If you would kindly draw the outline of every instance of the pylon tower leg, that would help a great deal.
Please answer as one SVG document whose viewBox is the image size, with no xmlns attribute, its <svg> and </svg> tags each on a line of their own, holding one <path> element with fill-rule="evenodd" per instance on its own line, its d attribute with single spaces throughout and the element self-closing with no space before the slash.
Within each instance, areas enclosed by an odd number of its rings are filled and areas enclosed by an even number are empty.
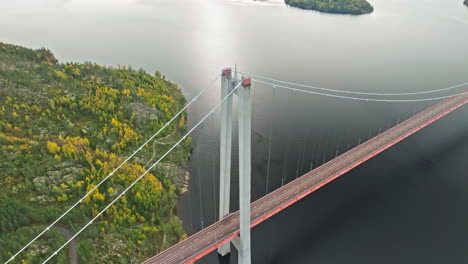
<svg viewBox="0 0 468 264">
<path fill-rule="evenodd" d="M 251 79 L 242 79 L 242 87 L 238 90 L 239 102 L 239 200 L 240 222 L 240 237 L 239 260 L 239 264 L 251 264 L 251 245 L 250 222 L 251 186 L 251 94 L 250 90 L 251 84 Z"/>
<path fill-rule="evenodd" d="M 232 95 L 221 105 L 221 128 L 220 135 L 221 133 L 220 150 L 220 178 L 219 201 L 219 219 L 221 219 L 229 213 L 230 197 L 231 166 L 231 156 L 232 134 Z M 232 88 L 232 72 L 230 68 L 227 68 L 222 71 L 221 86 L 221 99 L 228 95 Z M 223 256 L 230 253 L 230 243 L 227 243 L 218 248 L 218 253 Z"/>
</svg>

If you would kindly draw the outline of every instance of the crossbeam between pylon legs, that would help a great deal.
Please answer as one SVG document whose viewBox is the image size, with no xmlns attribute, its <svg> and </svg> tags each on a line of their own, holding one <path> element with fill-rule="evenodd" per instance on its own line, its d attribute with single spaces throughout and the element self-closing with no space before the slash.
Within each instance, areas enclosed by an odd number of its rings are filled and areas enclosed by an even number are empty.
<svg viewBox="0 0 468 264">
<path fill-rule="evenodd" d="M 220 152 L 220 180 L 219 203 L 219 219 L 221 219 L 229 213 L 230 197 L 231 164 L 231 155 L 232 133 L 232 95 L 222 104 L 221 113 L 221 128 L 220 135 L 221 133 Z M 221 88 L 221 99 L 228 95 L 232 88 L 232 74 L 230 68 L 227 68 L 222 71 Z M 218 248 L 218 253 L 223 256 L 230 253 L 230 244 L 228 243 Z"/>
</svg>

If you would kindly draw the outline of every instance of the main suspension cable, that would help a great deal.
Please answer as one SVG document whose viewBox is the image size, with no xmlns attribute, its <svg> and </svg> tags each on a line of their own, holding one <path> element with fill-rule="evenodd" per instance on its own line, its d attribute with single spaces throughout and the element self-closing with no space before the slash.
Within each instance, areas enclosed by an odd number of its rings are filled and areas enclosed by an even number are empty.
<svg viewBox="0 0 468 264">
<path fill-rule="evenodd" d="M 262 76 L 252 74 L 243 72 L 239 72 L 239 73 L 256 78 L 285 84 L 290 85 L 313 89 L 318 90 L 338 93 L 353 94 L 363 95 L 384 96 L 395 96 L 414 95 L 427 94 L 445 91 L 454 89 L 468 85 L 468 82 L 463 83 L 452 86 L 439 89 L 419 92 L 394 93 L 383 93 L 361 92 L 351 91 L 331 89 L 327 88 L 313 86 L 284 81 L 274 79 Z"/>
<path fill-rule="evenodd" d="M 251 79 L 255 82 L 274 86 L 278 88 L 281 88 L 298 92 L 306 93 L 323 96 L 344 99 L 361 101 L 376 102 L 391 102 L 395 103 L 402 102 L 415 102 L 432 101 L 445 99 L 451 97 L 468 93 L 468 91 L 464 91 L 464 92 L 446 96 L 436 97 L 431 98 L 409 99 L 377 99 L 357 97 L 346 96 L 323 93 L 299 89 L 267 82 L 261 81 L 257 79 Z"/>
</svg>

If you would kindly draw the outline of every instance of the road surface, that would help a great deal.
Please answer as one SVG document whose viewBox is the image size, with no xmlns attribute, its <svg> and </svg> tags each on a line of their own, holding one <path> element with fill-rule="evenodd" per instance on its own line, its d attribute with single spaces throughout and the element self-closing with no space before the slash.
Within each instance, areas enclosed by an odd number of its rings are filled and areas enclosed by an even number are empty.
<svg viewBox="0 0 468 264">
<path fill-rule="evenodd" d="M 78 264 L 79 262 L 79 260 L 76 248 L 76 239 L 74 239 L 70 242 L 69 247 L 68 255 L 69 257 L 69 264 Z M 73 237 L 73 232 L 69 230 L 69 229 L 62 226 L 54 226 L 53 228 L 55 229 L 63 235 L 67 240 Z"/>
</svg>

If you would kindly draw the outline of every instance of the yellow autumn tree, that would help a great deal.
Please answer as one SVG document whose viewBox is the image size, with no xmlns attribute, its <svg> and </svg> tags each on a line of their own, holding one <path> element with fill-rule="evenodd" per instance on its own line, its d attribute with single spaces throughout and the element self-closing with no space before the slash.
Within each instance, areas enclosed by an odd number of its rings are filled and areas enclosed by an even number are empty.
<svg viewBox="0 0 468 264">
<path fill-rule="evenodd" d="M 58 146 L 55 142 L 49 141 L 48 140 L 47 147 L 50 153 L 55 155 L 56 154 L 61 150 L 60 146 Z"/>
<path fill-rule="evenodd" d="M 184 128 L 185 126 L 185 122 L 186 122 L 185 120 L 185 116 L 182 116 L 179 121 L 179 124 L 178 125 L 180 129 Z"/>
</svg>

